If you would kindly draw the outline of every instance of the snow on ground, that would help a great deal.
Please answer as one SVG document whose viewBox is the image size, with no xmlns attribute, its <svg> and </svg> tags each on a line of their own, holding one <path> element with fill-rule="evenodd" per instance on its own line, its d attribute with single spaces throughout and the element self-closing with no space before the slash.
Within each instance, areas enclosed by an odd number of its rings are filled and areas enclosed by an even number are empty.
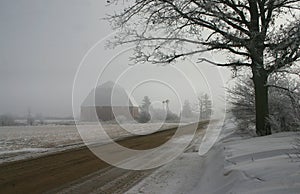
<svg viewBox="0 0 300 194">
<path fill-rule="evenodd" d="M 245 194 L 243 193 L 274 194 L 281 194 L 285 193 L 289 194 L 300 193 L 300 163 L 295 156 L 296 151 L 293 145 L 295 138 L 300 135 L 294 132 L 279 133 L 264 137 L 252 137 L 241 135 L 234 133 L 235 129 L 235 125 L 228 119 L 222 130 L 221 137 L 214 147 L 205 155 L 201 156 L 196 152 L 186 152 L 170 163 L 158 169 L 153 173 L 126 193 L 186 193 L 209 194 L 214 193 L 219 194 L 230 193 Z"/>
<path fill-rule="evenodd" d="M 0 163 L 18 160 L 30 157 L 33 157 L 41 155 L 64 150 L 76 147 L 79 147 L 84 145 L 80 135 L 75 125 L 44 125 L 40 126 L 18 126 L 0 127 Z M 110 137 L 115 139 L 122 138 L 132 135 L 131 132 L 138 133 L 146 133 L 156 128 L 159 128 L 160 124 L 151 123 L 149 124 L 127 124 L 122 127 L 126 127 L 130 128 L 130 133 L 124 130 L 122 130 L 120 126 L 116 124 L 106 124 L 102 126 Z M 98 130 L 96 125 L 92 126 L 90 123 L 86 128 L 92 134 L 94 130 Z M 171 123 L 167 123 L 162 126 L 162 129 L 165 129 L 177 126 L 177 124 Z"/>
<path fill-rule="evenodd" d="M 279 193 L 277 194 L 286 193 L 300 193 L 300 164 L 295 155 L 298 151 L 294 147 L 295 137 L 300 135 L 294 132 L 287 132 L 270 135 L 272 136 L 243 139 L 237 139 L 231 138 L 228 142 L 225 138 L 220 146 L 222 146 L 225 159 L 224 174 L 229 175 L 232 173 L 238 173 L 240 177 L 239 182 L 234 183 L 233 188 L 228 189 L 227 192 L 236 193 Z"/>
</svg>

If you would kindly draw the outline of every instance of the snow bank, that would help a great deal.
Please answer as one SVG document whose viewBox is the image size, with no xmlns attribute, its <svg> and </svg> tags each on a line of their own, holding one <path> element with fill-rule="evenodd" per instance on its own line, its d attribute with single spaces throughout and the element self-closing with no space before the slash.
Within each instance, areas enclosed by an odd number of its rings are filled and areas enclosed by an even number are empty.
<svg viewBox="0 0 300 194">
<path fill-rule="evenodd" d="M 127 192 L 130 193 L 179 193 L 212 194 L 237 193 L 280 194 L 285 193 L 292 194 L 300 193 L 300 162 L 292 158 L 296 151 L 293 147 L 293 142 L 298 134 L 293 132 L 280 133 L 264 137 L 251 137 L 239 134 L 235 132 L 235 125 L 229 119 L 224 126 L 218 142 L 208 153 L 203 156 L 199 156 L 198 152 L 188 152 L 183 154 L 172 162 L 158 169 L 151 175 Z"/>
<path fill-rule="evenodd" d="M 300 134 L 292 132 L 284 133 L 274 134 L 270 136 L 244 139 L 224 139 L 219 146 L 223 148 L 223 152 L 225 161 L 224 172 L 223 176 L 227 176 L 234 172 L 238 172 L 242 175 L 238 184 L 236 184 L 231 188 L 225 191 L 228 193 L 270 193 L 281 193 L 300 193 L 300 173 L 299 162 L 292 157 L 296 152 L 293 146 L 293 142 L 295 142 L 295 137 Z"/>
<path fill-rule="evenodd" d="M 224 126 L 223 133 L 223 137 L 205 157 L 203 163 L 201 176 L 199 176 L 199 183 L 191 193 L 215 193 L 219 194 L 228 193 L 252 193 L 259 194 L 276 193 L 280 194 L 284 193 L 293 194 L 300 193 L 300 172 L 299 163 L 295 160 L 291 158 L 296 151 L 293 146 L 294 139 L 298 134 L 293 132 L 274 134 L 270 136 L 260 137 L 249 137 L 232 132 L 234 125 L 230 122 Z"/>
</svg>

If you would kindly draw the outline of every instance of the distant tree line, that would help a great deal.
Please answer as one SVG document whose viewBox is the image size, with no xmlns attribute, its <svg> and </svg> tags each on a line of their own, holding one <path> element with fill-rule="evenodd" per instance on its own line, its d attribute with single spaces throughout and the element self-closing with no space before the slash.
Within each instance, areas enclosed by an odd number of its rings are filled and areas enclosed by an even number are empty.
<svg viewBox="0 0 300 194">
<path fill-rule="evenodd" d="M 196 102 L 193 107 L 191 105 L 189 101 L 187 100 L 185 100 L 185 101 L 182 108 L 181 115 L 184 118 L 193 118 L 198 115 L 200 120 L 205 120 L 210 119 L 210 118 L 212 114 L 212 102 L 208 94 L 204 93 L 203 95 L 199 95 Z"/>
<path fill-rule="evenodd" d="M 137 120 L 141 123 L 146 123 L 150 121 L 163 121 L 163 120 L 167 122 L 179 122 L 179 116 L 171 111 L 169 108 L 169 106 L 170 100 L 167 99 L 162 101 L 163 107 L 163 109 L 157 108 L 153 108 L 155 107 L 151 106 L 151 101 L 149 97 L 147 96 L 145 96 L 140 107 L 139 106 L 140 110 L 139 116 Z"/>
<path fill-rule="evenodd" d="M 15 119 L 12 115 L 8 114 L 2 114 L 4 115 L 0 115 L 0 126 L 12 126 L 16 124 Z"/>
<path fill-rule="evenodd" d="M 49 124 L 49 120 L 55 120 L 50 122 L 51 124 L 64 125 L 73 125 L 75 124 L 74 119 L 73 117 L 45 117 L 40 113 L 34 115 L 33 116 L 29 108 L 28 111 L 26 115 L 22 116 L 22 117 L 10 114 L 4 114 L 0 115 L 0 126 L 19 126 L 30 125 L 28 126 L 37 125 L 42 125 Z M 47 121 L 48 119 L 48 123 Z"/>
<path fill-rule="evenodd" d="M 192 106 L 188 100 L 185 100 L 183 105 L 181 109 L 180 116 L 175 113 L 172 112 L 169 107 L 170 100 L 168 99 L 162 101 L 163 108 L 162 109 L 151 106 L 151 101 L 149 97 L 147 96 L 144 97 L 141 106 L 139 107 L 140 109 L 139 117 L 137 119 L 138 122 L 142 123 L 146 123 L 152 120 L 153 121 L 160 121 L 164 120 L 167 122 L 179 122 L 182 117 L 182 121 L 192 120 L 196 121 L 201 120 L 205 120 L 210 119 L 210 118 L 212 114 L 212 102 L 208 94 L 202 94 L 204 95 L 199 95 L 199 96 L 196 103 Z M 196 118 L 198 114 L 199 118 Z"/>
</svg>

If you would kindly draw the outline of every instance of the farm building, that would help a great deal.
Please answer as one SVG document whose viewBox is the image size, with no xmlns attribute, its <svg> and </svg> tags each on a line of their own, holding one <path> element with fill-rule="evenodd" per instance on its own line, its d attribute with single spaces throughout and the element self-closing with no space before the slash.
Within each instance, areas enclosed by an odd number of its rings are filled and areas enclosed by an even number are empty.
<svg viewBox="0 0 300 194">
<path fill-rule="evenodd" d="M 99 120 L 104 121 L 114 120 L 115 118 L 120 116 L 128 118 L 136 118 L 138 115 L 138 107 L 133 105 L 127 93 L 124 88 L 117 84 L 113 82 L 109 81 L 99 86 L 95 89 L 91 91 L 84 101 L 81 106 L 81 121 L 90 122 L 94 122 Z"/>
</svg>

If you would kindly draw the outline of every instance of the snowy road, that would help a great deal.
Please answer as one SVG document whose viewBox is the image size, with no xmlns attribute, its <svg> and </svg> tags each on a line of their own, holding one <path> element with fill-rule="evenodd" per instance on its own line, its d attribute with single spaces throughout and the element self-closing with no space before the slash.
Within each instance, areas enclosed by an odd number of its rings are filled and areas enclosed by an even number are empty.
<svg viewBox="0 0 300 194">
<path fill-rule="evenodd" d="M 81 191 L 85 193 L 122 193 L 130 188 L 146 176 L 150 174 L 153 170 L 149 170 L 137 171 L 120 169 L 115 167 L 110 167 L 108 164 L 97 158 L 86 148 L 75 148 L 77 149 L 67 150 L 62 152 L 44 156 L 43 157 L 10 163 L 0 165 L 0 193 L 17 193 L 22 192 L 33 193 L 39 193 L 47 191 L 51 193 L 69 193 Z M 144 150 L 153 148 L 163 144 L 171 138 L 175 134 L 175 129 L 171 129 L 144 136 L 133 137 L 118 141 L 118 143 L 129 148 L 141 150 Z M 199 129 L 200 133 L 195 136 L 199 138 L 203 133 L 203 131 Z M 181 141 L 174 141 L 179 144 L 183 142 Z"/>
<path fill-rule="evenodd" d="M 64 150 L 82 147 L 84 144 L 80 135 L 75 125 L 45 125 L 43 126 L 20 126 L 4 127 L 0 127 L 0 163 L 15 161 L 23 159 L 35 157 L 52 153 L 59 152 Z M 115 139 L 127 137 L 133 135 L 124 130 L 121 130 L 120 126 L 116 124 L 107 124 L 103 126 L 104 130 L 113 138 Z M 150 124 L 126 124 L 125 127 L 132 129 L 131 132 L 139 133 L 143 133 L 148 132 L 159 127 L 159 124 L 152 123 Z M 87 126 L 88 133 L 92 134 L 100 127 L 91 124 Z M 161 128 L 161 130 L 171 128 L 179 124 L 165 123 Z"/>
</svg>

